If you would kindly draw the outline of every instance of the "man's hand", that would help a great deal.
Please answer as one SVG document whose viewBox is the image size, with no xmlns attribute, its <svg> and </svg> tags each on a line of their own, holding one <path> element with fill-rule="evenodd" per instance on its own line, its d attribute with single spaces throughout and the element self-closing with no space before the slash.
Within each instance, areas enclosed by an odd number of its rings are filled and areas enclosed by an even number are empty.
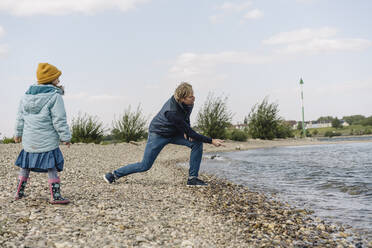
<svg viewBox="0 0 372 248">
<path fill-rule="evenodd" d="M 225 146 L 223 145 L 224 141 L 225 140 L 218 139 L 212 139 L 212 144 L 217 147 L 221 146 Z"/>
<path fill-rule="evenodd" d="M 14 140 L 16 143 L 20 143 L 22 141 L 22 137 L 20 136 L 16 136 L 15 135 Z"/>
<path fill-rule="evenodd" d="M 70 148 L 70 144 L 72 143 L 68 142 L 62 142 L 65 146 L 66 144 L 68 148 Z"/>
</svg>

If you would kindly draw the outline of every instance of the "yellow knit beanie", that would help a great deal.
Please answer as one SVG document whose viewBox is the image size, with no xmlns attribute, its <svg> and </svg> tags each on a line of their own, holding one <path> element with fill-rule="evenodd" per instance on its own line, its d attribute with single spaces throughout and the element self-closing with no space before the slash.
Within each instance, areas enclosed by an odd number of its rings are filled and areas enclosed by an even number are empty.
<svg viewBox="0 0 372 248">
<path fill-rule="evenodd" d="M 38 64 L 37 73 L 37 80 L 39 84 L 43 84 L 52 82 L 59 77 L 62 73 L 54 66 L 50 64 L 46 63 L 40 63 Z"/>
</svg>

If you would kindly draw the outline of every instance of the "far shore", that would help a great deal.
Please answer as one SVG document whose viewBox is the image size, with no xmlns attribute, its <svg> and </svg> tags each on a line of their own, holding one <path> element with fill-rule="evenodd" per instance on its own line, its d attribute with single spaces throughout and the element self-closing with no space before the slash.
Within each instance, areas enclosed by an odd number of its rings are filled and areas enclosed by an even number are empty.
<svg viewBox="0 0 372 248">
<path fill-rule="evenodd" d="M 226 140 L 223 147 L 218 147 L 218 148 L 211 146 L 205 146 L 205 152 L 209 152 L 218 151 L 220 152 L 225 151 L 244 150 L 261 148 L 265 148 L 285 146 L 299 146 L 310 145 L 333 144 L 351 143 L 366 142 L 372 142 L 372 136 L 372 135 L 367 135 L 365 136 L 339 136 L 336 138 L 329 138 L 329 140 L 320 140 L 317 138 L 300 138 L 280 139 L 268 140 L 254 139 L 250 139 L 246 141 L 242 142 L 233 141 L 229 140 Z M 350 138 L 357 138 L 354 140 L 338 140 L 338 138 Z M 366 139 L 356 140 L 360 137 L 370 137 L 371 139 Z M 318 138 L 323 138 L 322 136 Z"/>
</svg>

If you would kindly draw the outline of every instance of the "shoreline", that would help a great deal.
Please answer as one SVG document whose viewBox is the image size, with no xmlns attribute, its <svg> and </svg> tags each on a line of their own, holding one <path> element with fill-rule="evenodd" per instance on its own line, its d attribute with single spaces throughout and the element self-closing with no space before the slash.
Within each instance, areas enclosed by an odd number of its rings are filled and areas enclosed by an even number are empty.
<svg viewBox="0 0 372 248">
<path fill-rule="evenodd" d="M 302 201 L 298 202 L 292 199 L 285 193 L 286 187 L 279 189 L 268 183 L 272 187 L 268 189 L 264 182 L 258 183 L 259 182 L 253 183 L 245 177 L 240 177 L 235 171 L 223 165 L 235 158 L 243 159 L 240 154 L 239 156 L 240 147 L 236 150 L 228 149 L 222 152 L 212 152 L 205 154 L 206 164 L 207 169 L 204 169 L 202 172 L 232 181 L 238 185 L 242 185 L 248 187 L 251 191 L 260 193 L 265 195 L 271 199 L 277 200 L 296 208 L 304 208 L 309 209 L 312 213 L 314 209 L 313 217 L 322 219 L 330 224 L 335 223 L 341 224 L 361 236 L 365 240 L 372 240 L 372 234 L 368 224 L 364 224 L 364 227 L 358 226 L 360 223 L 352 223 L 346 219 L 342 220 L 338 219 L 333 210 L 329 210 L 328 214 L 320 213 L 316 206 L 311 206 L 308 201 Z M 258 154 L 275 153 L 271 148 L 289 147 L 294 148 L 300 146 L 304 148 L 312 145 L 316 146 L 318 150 L 329 149 L 326 147 L 322 147 L 322 145 L 328 146 L 330 144 L 371 143 L 372 141 L 372 136 L 368 136 L 368 140 L 341 140 L 320 141 L 314 140 L 295 143 L 280 142 L 271 146 L 269 144 L 252 147 L 243 146 L 242 152 L 249 150 L 256 150 L 265 149 Z M 245 175 L 248 173 L 255 173 L 243 170 Z M 254 160 L 249 160 L 248 158 L 249 163 L 254 163 Z M 184 162 L 181 166 L 187 166 Z M 218 165 L 208 165 L 208 163 L 214 164 Z M 217 161 L 213 162 L 215 157 Z M 339 146 L 331 146 L 335 148 Z M 361 223 L 366 223 L 361 220 Z M 228 153 L 225 156 L 224 153 Z M 240 171 L 240 168 L 236 171 Z"/>
<path fill-rule="evenodd" d="M 146 144 L 142 142 L 137 145 L 129 144 L 106 145 L 74 144 L 69 148 L 61 146 L 66 162 L 64 171 L 60 174 L 62 181 L 62 194 L 73 202 L 66 206 L 53 206 L 48 203 L 47 175 L 39 173 L 32 173 L 30 182 L 26 189 L 27 198 L 19 201 L 13 200 L 18 168 L 13 165 L 15 159 L 21 149 L 20 145 L 0 145 L 0 182 L 2 189 L 0 196 L 2 214 L 0 218 L 0 246 L 9 247 L 93 247 L 255 247 L 259 246 L 288 247 L 354 247 L 359 242 L 363 242 L 363 247 L 372 247 L 372 241 L 361 240 L 356 234 L 350 233 L 341 226 L 326 223 L 320 219 L 313 219 L 311 210 L 294 208 L 284 203 L 269 198 L 262 194 L 251 191 L 247 188 L 203 173 L 200 177 L 210 182 L 208 187 L 189 187 L 185 186 L 188 170 L 175 164 L 187 161 L 189 156 L 189 149 L 173 145 L 167 146 L 160 154 L 153 167 L 148 172 L 130 175 L 111 185 L 104 182 L 101 178 L 103 173 L 115 169 L 124 164 L 140 161 Z M 250 140 L 246 142 L 226 142 L 226 146 L 221 148 L 205 145 L 204 152 L 220 152 L 242 150 L 268 147 L 333 143 L 313 140 L 286 140 L 264 141 Z"/>
<path fill-rule="evenodd" d="M 365 137 L 371 137 L 371 139 L 365 140 L 319 140 L 316 138 L 294 139 L 287 139 L 265 140 L 254 140 L 252 139 L 244 142 L 232 141 L 229 140 L 224 143 L 226 147 L 210 147 L 203 151 L 207 153 L 216 151 L 223 152 L 229 152 L 234 151 L 255 149 L 266 148 L 270 148 L 286 146 L 300 146 L 313 145 L 332 144 L 357 143 L 372 142 L 372 136 L 362 136 Z M 356 137 L 362 137 L 361 135 Z M 354 137 L 353 135 L 349 137 Z"/>
</svg>

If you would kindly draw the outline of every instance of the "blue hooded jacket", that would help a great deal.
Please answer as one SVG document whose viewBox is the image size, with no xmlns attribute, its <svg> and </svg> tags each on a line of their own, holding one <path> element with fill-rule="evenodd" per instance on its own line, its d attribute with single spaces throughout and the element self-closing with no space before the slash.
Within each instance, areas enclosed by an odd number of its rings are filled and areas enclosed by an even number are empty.
<svg viewBox="0 0 372 248">
<path fill-rule="evenodd" d="M 28 90 L 21 100 L 18 111 L 15 130 L 15 136 L 22 137 L 22 144 L 25 151 L 32 153 L 39 153 L 53 150 L 59 147 L 60 141 L 69 142 L 71 139 L 71 134 L 67 122 L 64 104 L 62 97 L 62 90 L 52 85 L 32 85 Z"/>
</svg>

